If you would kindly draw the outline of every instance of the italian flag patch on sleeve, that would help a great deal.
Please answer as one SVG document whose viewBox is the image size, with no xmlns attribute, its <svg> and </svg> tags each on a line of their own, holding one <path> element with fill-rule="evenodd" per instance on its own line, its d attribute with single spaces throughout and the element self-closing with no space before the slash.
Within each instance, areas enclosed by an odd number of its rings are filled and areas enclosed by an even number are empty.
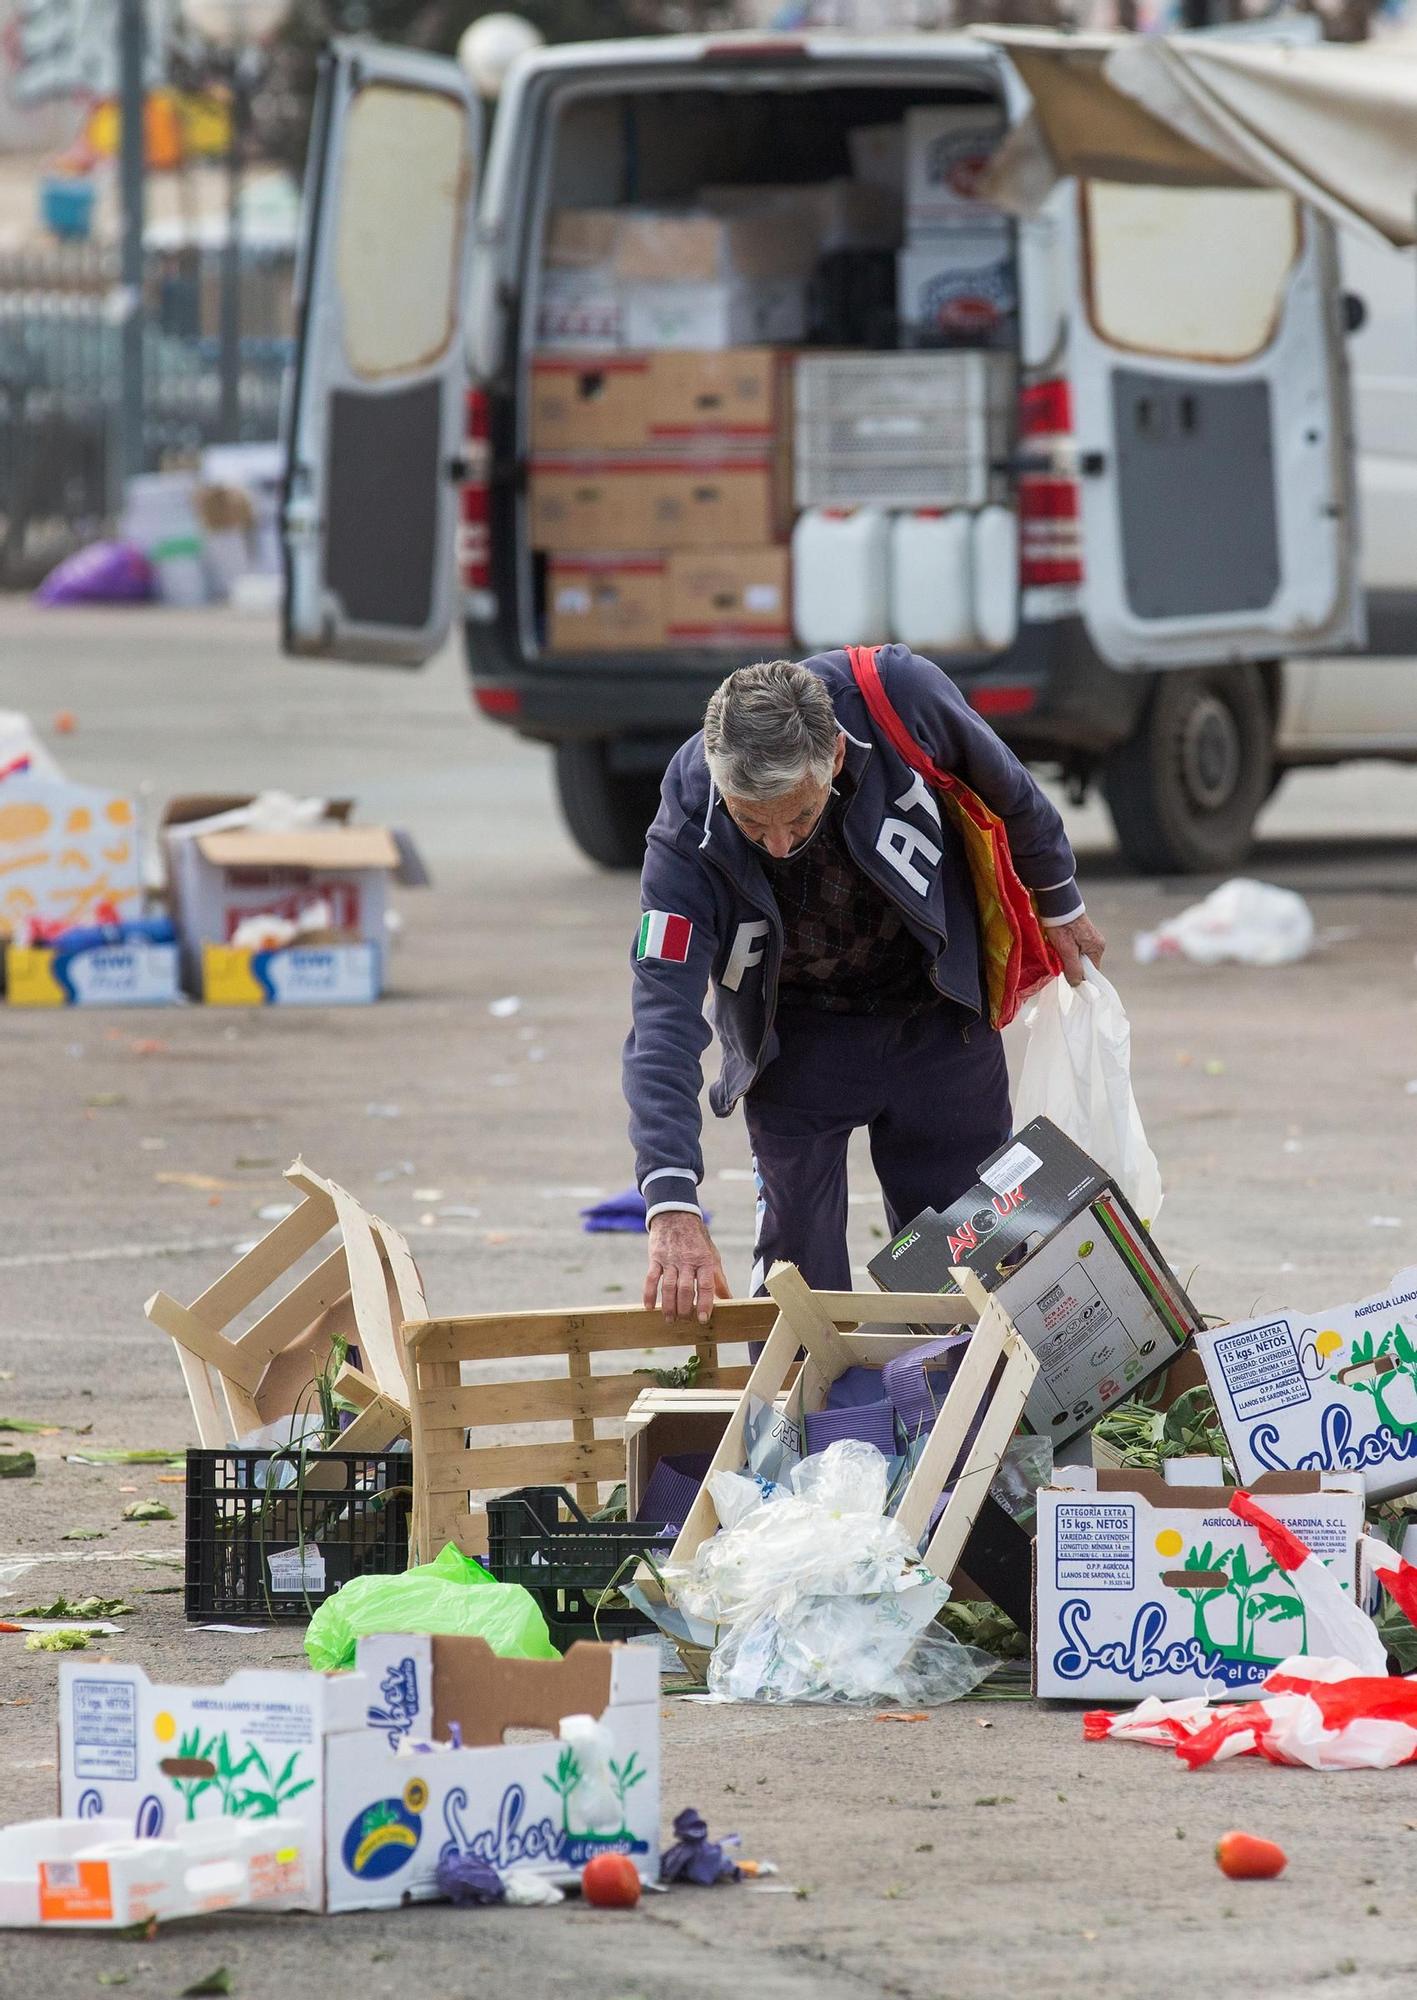
<svg viewBox="0 0 1417 2000">
<path fill-rule="evenodd" d="M 637 938 L 636 953 L 637 960 L 657 960 L 683 964 L 687 961 L 693 929 L 691 921 L 680 915 L 657 911 L 647 911 L 643 915 Z"/>
</svg>

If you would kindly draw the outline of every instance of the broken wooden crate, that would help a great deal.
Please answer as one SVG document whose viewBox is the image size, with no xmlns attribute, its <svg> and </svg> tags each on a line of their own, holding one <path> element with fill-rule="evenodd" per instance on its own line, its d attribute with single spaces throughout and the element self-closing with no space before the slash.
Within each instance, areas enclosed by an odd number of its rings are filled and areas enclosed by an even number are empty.
<svg viewBox="0 0 1417 2000">
<path fill-rule="evenodd" d="M 946 1580 L 954 1576 L 1007 1444 L 1017 1428 L 1039 1363 L 1002 1308 L 969 1271 L 955 1270 L 960 1295 L 814 1292 L 792 1265 L 778 1264 L 766 1280 L 775 1320 L 714 1458 L 711 1471 L 746 1471 L 745 1429 L 751 1408 L 774 1403 L 795 1371 L 799 1352 L 805 1356 L 778 1422 L 800 1432 L 805 1415 L 824 1410 L 831 1385 L 851 1366 L 878 1368 L 896 1356 L 922 1350 L 941 1334 L 971 1328 L 971 1338 L 893 1513 L 919 1547 L 926 1567 Z M 720 1526 L 713 1500 L 705 1482 L 675 1544 L 669 1566 L 681 1570 Z M 930 1520 L 946 1488 L 950 1495 L 932 1533 Z M 651 1598 L 659 1587 L 643 1572 L 636 1580 Z"/>
<path fill-rule="evenodd" d="M 721 1348 L 765 1338 L 779 1315 L 771 1300 L 719 1302 L 710 1327 L 667 1325 L 661 1313 L 638 1307 L 602 1307 L 579 1312 L 521 1312 L 423 1321 L 405 1328 L 414 1457 L 414 1561 L 428 1560 L 448 1540 L 472 1556 L 487 1552 L 486 1499 L 525 1486 L 567 1486 L 588 1513 L 625 1477 L 625 1420 L 637 1394 L 654 1374 L 697 1356 L 696 1390 L 740 1389 L 751 1372 L 746 1365 L 723 1365 Z"/>
<path fill-rule="evenodd" d="M 417 1267 L 404 1237 L 337 1184 L 323 1178 L 297 1160 L 284 1176 L 302 1197 L 296 1207 L 188 1307 L 160 1291 L 145 1304 L 146 1316 L 175 1342 L 202 1447 L 222 1448 L 313 1403 L 313 1380 L 328 1367 L 333 1340 L 342 1337 L 359 1356 L 358 1366 L 347 1362 L 332 1385 L 360 1410 L 338 1441 L 342 1450 L 379 1452 L 410 1428 L 400 1324 L 426 1317 L 427 1308 Z M 232 1329 L 333 1232 L 336 1239 L 318 1264 L 277 1296 L 243 1332 Z"/>
</svg>

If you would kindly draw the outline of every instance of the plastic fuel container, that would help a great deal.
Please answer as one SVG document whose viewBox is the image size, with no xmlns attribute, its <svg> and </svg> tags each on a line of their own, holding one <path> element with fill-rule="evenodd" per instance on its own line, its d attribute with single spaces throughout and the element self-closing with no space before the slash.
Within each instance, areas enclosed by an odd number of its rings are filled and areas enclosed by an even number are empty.
<svg viewBox="0 0 1417 2000">
<path fill-rule="evenodd" d="M 973 609 L 972 516 L 966 509 L 924 509 L 895 515 L 890 526 L 890 636 L 920 652 L 976 650 Z"/>
<path fill-rule="evenodd" d="M 1017 634 L 1019 614 L 1019 539 L 1016 515 L 1008 508 L 994 504 L 984 508 L 973 517 L 972 554 L 974 622 L 980 646 L 989 651 L 1002 651 L 1012 644 Z"/>
<path fill-rule="evenodd" d="M 848 645 L 881 643 L 889 628 L 889 574 L 890 524 L 884 510 L 865 506 L 852 509 L 812 508 L 799 515 L 792 537 L 794 630 L 800 643 L 816 651 Z"/>
</svg>

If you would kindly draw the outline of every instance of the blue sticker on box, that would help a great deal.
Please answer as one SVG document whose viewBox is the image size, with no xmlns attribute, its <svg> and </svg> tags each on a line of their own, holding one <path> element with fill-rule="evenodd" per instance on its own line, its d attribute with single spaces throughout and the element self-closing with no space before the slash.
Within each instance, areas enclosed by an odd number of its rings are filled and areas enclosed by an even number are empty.
<svg viewBox="0 0 1417 2000">
<path fill-rule="evenodd" d="M 133 1782 L 138 1776 L 137 1690 L 131 1682 L 83 1680 L 76 1682 L 71 1689 L 72 1715 L 73 1774 L 78 1778 Z"/>
<path fill-rule="evenodd" d="M 1056 1510 L 1055 1553 L 1057 1589 L 1082 1587 L 1094 1590 L 1131 1591 L 1135 1581 L 1135 1509 L 1129 1504 L 1095 1501 L 1059 1503 Z"/>
</svg>

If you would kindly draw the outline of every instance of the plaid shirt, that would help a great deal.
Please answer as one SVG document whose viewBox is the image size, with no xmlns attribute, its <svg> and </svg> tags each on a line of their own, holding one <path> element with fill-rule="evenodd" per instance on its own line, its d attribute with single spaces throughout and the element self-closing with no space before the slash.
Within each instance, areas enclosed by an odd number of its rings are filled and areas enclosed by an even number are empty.
<svg viewBox="0 0 1417 2000">
<path fill-rule="evenodd" d="M 840 831 L 840 815 L 846 800 L 834 793 L 819 829 L 799 854 L 763 863 L 777 902 L 784 930 L 784 949 L 779 981 L 779 1005 L 858 1015 L 885 1013 L 914 1014 L 940 998 L 928 980 L 925 949 L 907 928 L 900 913 L 850 858 Z"/>
</svg>

